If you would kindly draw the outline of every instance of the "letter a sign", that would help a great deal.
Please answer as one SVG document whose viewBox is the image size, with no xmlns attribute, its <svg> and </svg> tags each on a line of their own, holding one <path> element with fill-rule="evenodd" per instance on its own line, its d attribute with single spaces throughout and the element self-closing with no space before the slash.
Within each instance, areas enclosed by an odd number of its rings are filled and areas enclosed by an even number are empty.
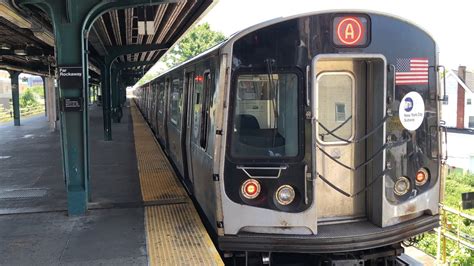
<svg viewBox="0 0 474 266">
<path fill-rule="evenodd" d="M 343 17 L 335 17 L 333 24 L 333 42 L 338 46 L 346 46 L 350 47 L 365 46 L 367 43 L 368 38 L 367 33 L 367 18 L 360 16 L 345 16 Z"/>
</svg>

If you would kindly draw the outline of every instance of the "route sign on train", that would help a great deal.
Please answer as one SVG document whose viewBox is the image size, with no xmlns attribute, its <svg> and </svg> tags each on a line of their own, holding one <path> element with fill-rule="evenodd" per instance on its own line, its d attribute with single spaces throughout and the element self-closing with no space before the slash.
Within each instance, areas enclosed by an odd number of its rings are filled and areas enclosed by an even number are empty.
<svg viewBox="0 0 474 266">
<path fill-rule="evenodd" d="M 337 46 L 344 47 L 356 47 L 367 46 L 369 38 L 368 25 L 368 19 L 364 16 L 336 16 L 333 21 L 333 41 Z"/>
</svg>

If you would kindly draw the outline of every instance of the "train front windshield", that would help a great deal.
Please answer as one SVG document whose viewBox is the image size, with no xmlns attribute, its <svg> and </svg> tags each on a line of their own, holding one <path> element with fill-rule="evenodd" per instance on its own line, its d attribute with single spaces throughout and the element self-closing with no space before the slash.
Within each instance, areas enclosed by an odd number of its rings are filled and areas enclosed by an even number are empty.
<svg viewBox="0 0 474 266">
<path fill-rule="evenodd" d="M 265 74 L 243 74 L 238 76 L 235 90 L 234 105 L 232 141 L 231 153 L 233 157 L 244 158 L 289 157 L 295 157 L 298 153 L 298 109 L 297 102 L 298 88 L 298 80 L 297 75 L 292 73 L 271 74 Z"/>
</svg>

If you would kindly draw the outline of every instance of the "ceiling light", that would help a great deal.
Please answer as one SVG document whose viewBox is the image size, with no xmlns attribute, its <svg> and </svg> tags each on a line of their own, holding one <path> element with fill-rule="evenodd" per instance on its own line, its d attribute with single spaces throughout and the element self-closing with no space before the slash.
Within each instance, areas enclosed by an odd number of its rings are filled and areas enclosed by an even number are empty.
<svg viewBox="0 0 474 266">
<path fill-rule="evenodd" d="M 23 56 L 27 55 L 26 49 L 15 49 L 14 52 L 15 55 Z"/>
<path fill-rule="evenodd" d="M 2 43 L 1 45 L 0 43 L 0 49 L 3 50 L 9 50 L 11 49 L 11 45 L 6 43 Z"/>
</svg>

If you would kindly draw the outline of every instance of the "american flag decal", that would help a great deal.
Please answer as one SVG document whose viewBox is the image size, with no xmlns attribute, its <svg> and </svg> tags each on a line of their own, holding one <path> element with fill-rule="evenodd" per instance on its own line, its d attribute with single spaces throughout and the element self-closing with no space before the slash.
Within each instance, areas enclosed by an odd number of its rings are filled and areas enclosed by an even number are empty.
<svg viewBox="0 0 474 266">
<path fill-rule="evenodd" d="M 396 85 L 406 85 L 413 84 L 411 85 L 420 84 L 428 84 L 428 72 L 429 62 L 427 58 L 408 58 L 404 59 L 397 59 L 396 70 Z"/>
</svg>

